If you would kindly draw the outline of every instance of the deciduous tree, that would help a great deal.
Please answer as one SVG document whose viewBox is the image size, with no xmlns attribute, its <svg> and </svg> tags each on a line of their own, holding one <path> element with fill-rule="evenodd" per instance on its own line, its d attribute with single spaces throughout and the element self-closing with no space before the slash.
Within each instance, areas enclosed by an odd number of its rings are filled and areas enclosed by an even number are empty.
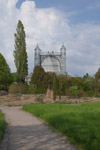
<svg viewBox="0 0 100 150">
<path fill-rule="evenodd" d="M 10 69 L 5 59 L 1 53 L 0 54 L 0 90 L 7 90 L 9 85 L 10 85 L 13 79 L 11 73 L 10 74 Z"/>
</svg>

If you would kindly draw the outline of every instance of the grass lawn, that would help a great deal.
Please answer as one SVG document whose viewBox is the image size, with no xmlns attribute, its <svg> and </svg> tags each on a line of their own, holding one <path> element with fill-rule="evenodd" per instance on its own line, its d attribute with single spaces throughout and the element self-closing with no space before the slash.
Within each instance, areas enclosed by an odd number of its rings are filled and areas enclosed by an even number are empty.
<svg viewBox="0 0 100 150">
<path fill-rule="evenodd" d="M 25 105 L 23 106 L 23 110 L 30 112 L 36 116 L 43 119 L 44 120 L 49 123 L 51 127 L 53 127 L 59 131 L 63 133 L 63 135 L 67 136 L 71 143 L 75 144 L 80 148 L 84 150 L 100 150 L 100 103 L 98 102 L 96 103 L 87 103 L 79 105 L 58 104 L 39 104 Z"/>
<path fill-rule="evenodd" d="M 5 123 L 4 117 L 1 111 L 0 112 L 0 142 L 3 137 L 5 131 L 6 125 L 6 121 Z"/>
</svg>

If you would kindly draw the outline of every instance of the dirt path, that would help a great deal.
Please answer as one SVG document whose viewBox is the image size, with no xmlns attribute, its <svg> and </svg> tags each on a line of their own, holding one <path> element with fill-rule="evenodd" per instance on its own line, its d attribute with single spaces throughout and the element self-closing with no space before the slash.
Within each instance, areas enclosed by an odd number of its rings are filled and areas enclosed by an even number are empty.
<svg viewBox="0 0 100 150">
<path fill-rule="evenodd" d="M 9 124 L 10 131 L 8 143 L 7 149 L 10 150 L 75 150 L 77 149 L 73 146 L 69 144 L 69 142 L 62 140 L 61 137 L 54 132 L 50 130 L 47 126 L 42 123 L 41 121 L 34 117 L 30 114 L 19 109 L 22 109 L 18 107 L 3 107 L 1 108 L 6 117 L 7 121 Z"/>
</svg>

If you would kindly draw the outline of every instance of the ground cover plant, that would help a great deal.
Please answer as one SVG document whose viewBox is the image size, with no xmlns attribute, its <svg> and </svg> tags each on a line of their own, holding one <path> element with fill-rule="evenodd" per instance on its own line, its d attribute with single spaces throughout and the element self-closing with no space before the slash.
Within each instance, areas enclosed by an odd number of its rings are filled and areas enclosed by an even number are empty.
<svg viewBox="0 0 100 150">
<path fill-rule="evenodd" d="M 100 103 L 96 102 L 98 103 L 87 103 L 79 105 L 58 104 L 39 104 L 25 105 L 23 106 L 23 110 L 30 112 L 36 116 L 43 119 L 44 120 L 49 123 L 51 127 L 53 127 L 57 130 L 63 133 L 63 135 L 67 136 L 71 143 L 75 144 L 80 148 L 84 150 L 100 150 Z"/>
<path fill-rule="evenodd" d="M 4 119 L 4 117 L 1 111 L 0 112 L 0 142 L 3 137 L 5 131 L 6 123 Z"/>
</svg>

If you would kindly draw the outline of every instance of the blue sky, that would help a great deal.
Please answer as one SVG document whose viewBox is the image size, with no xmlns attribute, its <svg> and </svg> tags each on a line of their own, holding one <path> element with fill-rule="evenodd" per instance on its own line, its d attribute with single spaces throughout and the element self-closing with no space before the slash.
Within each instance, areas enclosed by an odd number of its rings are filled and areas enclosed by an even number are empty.
<svg viewBox="0 0 100 150">
<path fill-rule="evenodd" d="M 75 75 L 82 76 L 87 73 L 93 76 L 98 69 L 100 62 L 100 0 L 33 0 L 26 0 L 28 1 L 22 0 L 0 0 L 0 53 L 2 53 L 6 59 L 10 67 L 12 72 L 16 72 L 16 67 L 15 67 L 13 54 L 14 48 L 14 34 L 16 31 L 16 27 L 19 19 L 21 20 L 24 26 L 26 35 L 26 42 L 27 48 L 29 69 L 29 73 L 33 71 L 34 65 L 34 49 L 38 42 L 41 50 L 50 51 L 50 50 L 54 51 L 58 51 L 61 47 L 62 43 L 64 43 L 67 50 L 67 58 L 66 63 L 67 65 L 66 70 L 71 73 Z"/>
<path fill-rule="evenodd" d="M 74 24 L 86 22 L 96 23 L 100 23 L 100 0 L 34 0 L 35 1 L 37 9 L 38 8 L 45 8 L 54 7 L 60 10 L 65 12 L 67 15 L 67 12 L 74 12 L 72 13 L 77 12 L 70 17 L 70 22 Z M 19 1 L 16 6 L 17 6 L 18 9 L 23 1 L 24 3 L 24 0 L 19 0 Z M 30 0 L 30 1 L 34 1 L 32 0 Z"/>
</svg>

